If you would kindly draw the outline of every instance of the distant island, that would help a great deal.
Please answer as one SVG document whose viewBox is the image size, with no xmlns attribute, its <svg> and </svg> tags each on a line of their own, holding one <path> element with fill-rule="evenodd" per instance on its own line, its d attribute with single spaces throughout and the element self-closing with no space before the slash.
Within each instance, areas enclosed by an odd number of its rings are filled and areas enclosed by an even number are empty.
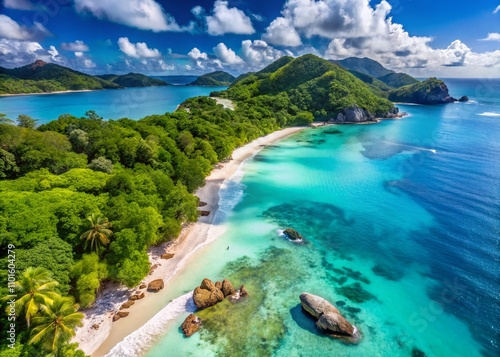
<svg viewBox="0 0 500 357">
<path fill-rule="evenodd" d="M 121 87 L 138 87 L 161 86 L 165 86 L 172 85 L 162 80 L 146 76 L 146 75 L 132 72 L 124 75 L 109 74 L 95 76 L 104 80 L 109 81 L 118 85 Z"/>
<path fill-rule="evenodd" d="M 236 77 L 226 72 L 222 71 L 216 71 L 209 73 L 205 74 L 199 77 L 194 81 L 187 85 L 191 86 L 228 86 L 235 81 Z"/>
<path fill-rule="evenodd" d="M 124 75 L 107 75 L 93 76 L 63 66 L 38 60 L 33 63 L 25 66 L 11 69 L 0 67 L 0 94 L 21 94 L 44 93 L 67 91 L 96 90 L 107 89 L 116 89 L 128 87 L 163 86 L 169 83 L 143 75 L 135 73 L 131 73 Z"/>
</svg>

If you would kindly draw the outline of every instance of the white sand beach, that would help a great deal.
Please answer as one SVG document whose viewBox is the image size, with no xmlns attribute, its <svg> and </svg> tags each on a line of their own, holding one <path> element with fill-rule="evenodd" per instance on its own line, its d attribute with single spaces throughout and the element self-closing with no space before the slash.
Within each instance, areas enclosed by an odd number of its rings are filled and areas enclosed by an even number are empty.
<svg viewBox="0 0 500 357">
<path fill-rule="evenodd" d="M 156 293 L 147 292 L 146 289 L 139 289 L 145 293 L 145 298 L 136 301 L 134 305 L 123 311 L 129 311 L 129 316 L 113 322 L 113 316 L 119 308 L 134 292 L 139 291 L 138 287 L 130 289 L 111 284 L 101 291 L 93 308 L 83 311 L 85 313 L 84 326 L 78 329 L 74 342 L 78 342 L 82 350 L 93 357 L 104 356 L 117 344 L 152 318 L 163 306 L 164 296 L 169 287 L 169 280 L 186 266 L 194 256 L 193 252 L 195 248 L 207 240 L 207 234 L 218 209 L 219 189 L 224 180 L 232 177 L 244 161 L 255 154 L 264 147 L 300 131 L 306 127 L 294 127 L 281 130 L 255 140 L 248 144 L 235 150 L 230 161 L 217 166 L 206 179 L 206 184 L 195 193 L 206 206 L 199 208 L 210 212 L 209 216 L 201 216 L 196 223 L 186 226 L 176 240 L 157 247 L 152 247 L 149 252 L 151 264 L 159 266 L 148 276 L 142 281 L 146 284 L 155 279 L 163 279 L 165 283 L 164 289 Z M 164 253 L 173 253 L 174 257 L 167 260 L 159 258 Z"/>
</svg>

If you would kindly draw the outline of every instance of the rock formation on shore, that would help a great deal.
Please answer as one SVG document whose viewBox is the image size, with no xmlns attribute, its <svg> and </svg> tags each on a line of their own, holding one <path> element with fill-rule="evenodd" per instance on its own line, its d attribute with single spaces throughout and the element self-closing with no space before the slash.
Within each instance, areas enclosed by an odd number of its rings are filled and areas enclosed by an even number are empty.
<svg viewBox="0 0 500 357">
<path fill-rule="evenodd" d="M 343 338 L 350 342 L 357 342 L 360 337 L 358 330 L 341 315 L 338 309 L 322 297 L 307 293 L 302 293 L 300 297 L 302 308 L 308 313 L 317 319 L 316 326 L 321 330 L 332 337 Z"/>
<path fill-rule="evenodd" d="M 438 104 L 451 103 L 458 100 L 450 96 L 447 85 L 443 81 L 435 78 L 430 78 L 426 80 L 415 84 L 402 87 L 394 90 L 389 93 L 389 100 L 396 102 L 401 102 L 421 104 Z"/>
<path fill-rule="evenodd" d="M 148 284 L 147 290 L 156 292 L 164 288 L 164 283 L 163 279 L 157 279 L 152 281 Z"/>
</svg>

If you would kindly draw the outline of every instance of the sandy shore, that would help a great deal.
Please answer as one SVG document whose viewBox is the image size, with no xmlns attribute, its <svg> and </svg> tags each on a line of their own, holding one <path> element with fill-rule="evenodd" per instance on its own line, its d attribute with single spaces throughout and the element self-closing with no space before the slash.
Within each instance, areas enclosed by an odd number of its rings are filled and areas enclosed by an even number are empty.
<svg viewBox="0 0 500 357">
<path fill-rule="evenodd" d="M 21 96 L 36 95 L 41 95 L 60 94 L 78 92 L 89 92 L 98 90 L 102 90 L 101 89 L 91 90 L 87 89 L 89 90 L 72 90 L 60 91 L 48 92 L 32 93 L 28 93 L 8 94 L 0 94 L 0 97 Z"/>
<path fill-rule="evenodd" d="M 129 289 L 116 285 L 110 285 L 101 291 L 94 307 L 85 311 L 84 326 L 78 329 L 74 342 L 78 342 L 84 352 L 94 357 L 106 355 L 113 347 L 152 318 L 164 305 L 165 294 L 168 290 L 169 280 L 188 264 L 197 246 L 206 241 L 208 232 L 218 209 L 219 189 L 223 181 L 233 176 L 243 161 L 252 156 L 264 147 L 304 129 L 304 127 L 294 127 L 281 130 L 255 140 L 233 152 L 231 161 L 218 165 L 206 179 L 206 184 L 194 193 L 207 205 L 199 209 L 210 211 L 208 216 L 200 217 L 196 223 L 184 227 L 178 239 L 158 247 L 152 247 L 149 251 L 150 260 L 152 265 L 158 265 L 156 269 L 142 281 L 146 284 L 155 279 L 164 279 L 165 285 L 164 289 L 157 293 L 149 293 L 145 289 L 141 289 L 145 294 L 145 298 L 137 301 L 133 306 L 125 310 L 129 312 L 129 316 L 112 323 L 113 315 L 125 301 L 139 289 L 135 288 Z M 159 258 L 164 253 L 173 253 L 174 257 L 167 260 Z"/>
</svg>

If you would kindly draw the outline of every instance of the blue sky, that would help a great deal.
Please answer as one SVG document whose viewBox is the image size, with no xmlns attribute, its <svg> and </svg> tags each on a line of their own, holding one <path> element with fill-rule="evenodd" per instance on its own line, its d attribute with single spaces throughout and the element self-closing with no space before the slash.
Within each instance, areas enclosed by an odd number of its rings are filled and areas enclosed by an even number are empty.
<svg viewBox="0 0 500 357">
<path fill-rule="evenodd" d="M 456 1 L 422 0 L 214 0 L 208 1 L 194 0 L 0 0 L 0 65 L 7 67 L 21 66 L 39 59 L 60 64 L 89 73 L 123 73 L 133 71 L 157 75 L 205 73 L 214 70 L 225 70 L 236 74 L 259 69 L 284 55 L 298 56 L 307 53 L 313 53 L 328 59 L 339 59 L 352 56 L 373 58 L 387 67 L 419 76 L 464 77 L 500 77 L 500 0 Z"/>
</svg>

